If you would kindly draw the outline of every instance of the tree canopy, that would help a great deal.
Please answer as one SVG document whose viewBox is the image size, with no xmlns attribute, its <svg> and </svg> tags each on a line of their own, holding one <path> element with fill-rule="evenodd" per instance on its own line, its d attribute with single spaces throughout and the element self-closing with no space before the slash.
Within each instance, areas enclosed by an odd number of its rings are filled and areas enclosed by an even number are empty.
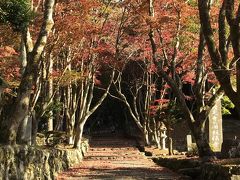
<svg viewBox="0 0 240 180">
<path fill-rule="evenodd" d="M 0 5 L 0 34 L 4 35 L 0 39 L 0 75 L 8 84 L 1 93 L 2 101 L 0 107 L 0 143 L 13 144 L 35 143 L 37 132 L 65 131 L 69 144 L 74 144 L 74 148 L 80 148 L 85 125 L 98 111 L 103 103 L 111 98 L 126 110 L 127 119 L 132 121 L 146 145 L 154 144 L 161 148 L 159 132 L 164 124 L 169 131 L 169 142 L 171 142 L 170 131 L 174 123 L 185 120 L 196 141 L 200 157 L 215 157 L 208 142 L 205 127 L 210 111 L 217 101 L 222 98 L 224 91 L 239 112 L 239 72 L 239 15 L 240 11 L 236 9 L 237 2 L 227 0 L 222 2 L 210 4 L 207 0 L 191 1 L 165 0 L 161 1 L 147 0 L 112 1 L 92 0 L 63 0 L 59 1 L 49 0 L 1 0 Z M 26 131 L 31 131 L 33 137 L 29 143 L 24 139 Z M 34 124 L 34 128 L 30 130 L 23 125 L 30 121 Z M 232 103 L 226 102 L 228 107 Z"/>
</svg>

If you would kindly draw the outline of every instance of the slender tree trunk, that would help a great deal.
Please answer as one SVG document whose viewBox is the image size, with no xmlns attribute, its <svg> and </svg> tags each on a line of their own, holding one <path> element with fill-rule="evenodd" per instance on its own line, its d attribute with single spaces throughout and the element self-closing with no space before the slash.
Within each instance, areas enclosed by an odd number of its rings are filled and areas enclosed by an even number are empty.
<svg viewBox="0 0 240 180">
<path fill-rule="evenodd" d="M 27 64 L 27 54 L 25 44 L 23 36 L 21 39 L 20 50 L 20 55 L 21 69 L 21 73 L 23 74 Z"/>
<path fill-rule="evenodd" d="M 70 144 L 74 144 L 74 130 L 76 114 L 77 106 L 77 95 L 76 91 L 77 91 L 75 86 L 74 85 L 70 85 L 68 89 L 69 93 L 68 91 L 69 101 L 70 101 L 68 109 L 67 108 L 68 113 L 67 126 L 68 126 L 67 128 L 68 132 L 67 133 L 69 137 L 68 139 L 68 143 Z"/>
<path fill-rule="evenodd" d="M 82 134 L 83 136 L 84 125 L 86 120 L 82 120 L 77 127 L 76 130 L 74 144 L 74 148 L 79 149 L 81 148 Z"/>
<path fill-rule="evenodd" d="M 158 149 L 162 148 L 161 147 L 160 143 L 160 139 L 158 135 L 158 130 L 156 120 L 153 118 L 152 122 L 153 120 L 153 134 L 154 142 L 157 146 Z"/>
<path fill-rule="evenodd" d="M 171 136 L 171 132 L 169 123 L 165 123 L 166 125 L 167 130 L 167 134 L 168 148 L 169 155 L 173 155 L 173 142 Z"/>
<path fill-rule="evenodd" d="M 55 125 L 54 129 L 55 131 L 59 131 L 62 127 L 62 124 L 61 111 L 57 111 L 55 115 Z M 55 96 L 54 102 L 59 103 L 61 99 L 60 94 L 60 87 L 55 87 L 57 88 Z M 63 109 L 63 107 L 60 108 Z"/>
<path fill-rule="evenodd" d="M 145 145 L 148 145 L 146 146 L 150 145 L 149 137 L 149 133 L 147 129 L 147 120 L 144 120 L 143 129 L 142 133 L 143 131 L 143 137 Z"/>
<path fill-rule="evenodd" d="M 168 138 L 168 152 L 170 156 L 173 155 L 173 142 L 171 137 L 169 135 Z"/>
<path fill-rule="evenodd" d="M 70 119 L 69 125 L 68 123 L 69 128 L 68 126 L 68 132 L 67 133 L 69 137 L 68 138 L 68 143 L 70 144 L 74 144 L 74 132 L 75 118 L 75 112 L 72 116 L 71 114 L 69 121 Z"/>
<path fill-rule="evenodd" d="M 73 137 L 72 139 L 71 128 L 71 101 L 72 101 L 71 96 L 71 85 L 66 86 L 68 87 L 64 87 L 64 108 L 65 118 L 66 126 L 66 130 L 68 137 L 68 143 L 71 144 L 72 144 L 72 141 Z"/>
<path fill-rule="evenodd" d="M 36 144 L 36 140 L 38 129 L 38 118 L 37 120 L 35 112 L 36 111 L 32 112 L 32 143 L 30 144 L 35 145 Z"/>
<path fill-rule="evenodd" d="M 4 88 L 1 87 L 2 85 L 1 83 L 0 87 L 0 117 L 2 116 L 3 106 L 3 102 L 2 104 L 3 100 L 2 95 Z M 0 124 L 2 119 L 3 118 L 0 118 Z M 1 78 L 0 80 L 1 82 Z"/>
<path fill-rule="evenodd" d="M 53 81 L 52 77 L 53 67 L 53 60 L 52 55 L 50 55 L 49 62 L 48 78 L 48 84 L 47 82 L 48 88 L 47 86 L 48 91 L 47 92 L 47 96 L 51 104 L 53 103 L 53 99 L 51 99 L 51 98 L 53 94 Z M 53 110 L 49 111 L 48 128 L 48 131 L 53 131 L 54 127 L 53 129 L 54 126 L 53 121 L 53 111 L 51 111 Z"/>
</svg>

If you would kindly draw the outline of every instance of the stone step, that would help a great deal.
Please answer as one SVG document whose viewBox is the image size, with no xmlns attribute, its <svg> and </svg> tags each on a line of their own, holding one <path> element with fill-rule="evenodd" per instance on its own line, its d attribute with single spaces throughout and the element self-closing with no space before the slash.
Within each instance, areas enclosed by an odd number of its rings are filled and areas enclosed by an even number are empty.
<svg viewBox="0 0 240 180">
<path fill-rule="evenodd" d="M 111 152 L 111 155 L 118 156 L 126 156 L 124 157 L 129 156 L 144 156 L 144 153 L 140 152 L 126 152 L 128 153 L 122 152 Z M 87 156 L 105 156 L 106 154 L 107 153 L 103 152 L 97 151 L 99 152 L 89 152 L 88 151 Z"/>
<path fill-rule="evenodd" d="M 122 140 L 116 139 L 92 139 L 89 141 L 93 143 L 100 142 L 116 142 L 116 143 L 118 142 L 127 143 L 125 142 L 130 143 L 136 143 L 136 140 L 120 139 Z"/>
<path fill-rule="evenodd" d="M 95 146 L 99 146 L 99 145 L 111 147 L 112 145 L 112 147 L 119 146 L 135 146 L 138 144 L 134 143 L 122 142 L 118 142 L 114 143 L 114 142 L 109 143 L 103 142 L 98 142 L 94 143 L 96 142 L 93 143 L 91 142 L 89 143 L 91 147 Z"/>
<path fill-rule="evenodd" d="M 118 151 L 116 152 L 123 151 L 129 151 L 127 152 L 132 151 L 137 151 L 139 150 L 135 147 L 126 147 L 128 148 L 124 147 L 120 147 L 112 148 L 113 147 L 109 148 L 105 147 L 100 148 L 100 147 L 95 148 L 91 147 L 90 149 L 89 147 L 89 152 L 94 151 L 92 152 L 96 152 L 100 151 L 98 152 L 104 151 L 105 151 L 105 152 L 110 150 L 113 151 Z"/>
<path fill-rule="evenodd" d="M 147 157 L 141 156 L 130 156 L 126 157 L 120 156 L 87 156 L 86 155 L 85 160 L 90 160 L 88 159 L 93 160 L 109 160 L 107 159 L 116 160 L 136 160 L 143 159 L 147 159 Z"/>
<path fill-rule="evenodd" d="M 117 157 L 126 157 L 124 158 L 131 157 L 140 157 L 140 158 L 144 157 L 149 158 L 141 154 L 135 153 L 124 155 L 126 154 L 116 154 L 110 153 L 112 154 L 108 153 L 110 154 L 105 154 L 101 153 L 103 154 L 97 153 L 99 154 L 88 154 L 84 157 L 86 158 L 89 157 L 106 157 L 104 156 L 110 157 L 114 157 L 112 156 Z"/>
<path fill-rule="evenodd" d="M 59 180 L 72 180 L 70 179 L 79 180 L 77 179 L 86 180 L 91 179 L 98 180 L 96 179 L 103 180 L 138 180 L 151 179 L 153 180 L 158 179 L 171 180 L 178 179 L 178 175 L 170 171 L 165 168 L 157 166 L 150 158 L 146 157 L 144 153 L 139 151 L 136 146 L 136 142 L 131 139 L 127 139 L 122 137 L 117 138 L 115 137 L 93 137 L 90 142 L 90 146 L 89 150 L 81 163 L 77 166 L 61 174 Z"/>
</svg>

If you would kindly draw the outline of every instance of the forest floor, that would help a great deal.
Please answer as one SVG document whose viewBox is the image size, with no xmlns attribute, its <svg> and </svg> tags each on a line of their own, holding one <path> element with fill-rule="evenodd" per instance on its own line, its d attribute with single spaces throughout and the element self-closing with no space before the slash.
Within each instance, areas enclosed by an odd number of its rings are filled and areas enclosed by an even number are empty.
<svg viewBox="0 0 240 180">
<path fill-rule="evenodd" d="M 79 164 L 60 174 L 57 179 L 60 180 L 95 179 L 103 180 L 107 179 L 118 180 L 133 180 L 152 179 L 150 180 L 158 179 L 171 180 L 178 179 L 182 179 L 179 175 L 164 167 L 159 166 L 154 163 L 150 158 L 146 157 L 143 153 L 138 150 L 136 146 L 136 141 L 122 137 L 113 137 L 95 137 L 90 140 L 90 148 L 83 161 Z"/>
</svg>

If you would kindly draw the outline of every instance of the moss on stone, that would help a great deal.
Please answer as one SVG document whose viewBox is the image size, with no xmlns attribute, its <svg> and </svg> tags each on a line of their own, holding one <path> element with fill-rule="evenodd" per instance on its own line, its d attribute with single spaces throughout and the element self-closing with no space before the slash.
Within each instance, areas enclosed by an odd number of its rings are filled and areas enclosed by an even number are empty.
<svg viewBox="0 0 240 180">
<path fill-rule="evenodd" d="M 81 150 L 71 149 L 67 149 L 43 148 L 27 146 L 20 146 L 0 146 L 0 176 L 4 179 L 34 180 L 37 179 L 55 179 L 56 175 L 60 172 L 67 169 L 75 164 L 80 162 L 83 157 Z M 85 153 L 88 148 L 88 143 L 89 142 L 85 141 L 83 147 Z"/>
</svg>

